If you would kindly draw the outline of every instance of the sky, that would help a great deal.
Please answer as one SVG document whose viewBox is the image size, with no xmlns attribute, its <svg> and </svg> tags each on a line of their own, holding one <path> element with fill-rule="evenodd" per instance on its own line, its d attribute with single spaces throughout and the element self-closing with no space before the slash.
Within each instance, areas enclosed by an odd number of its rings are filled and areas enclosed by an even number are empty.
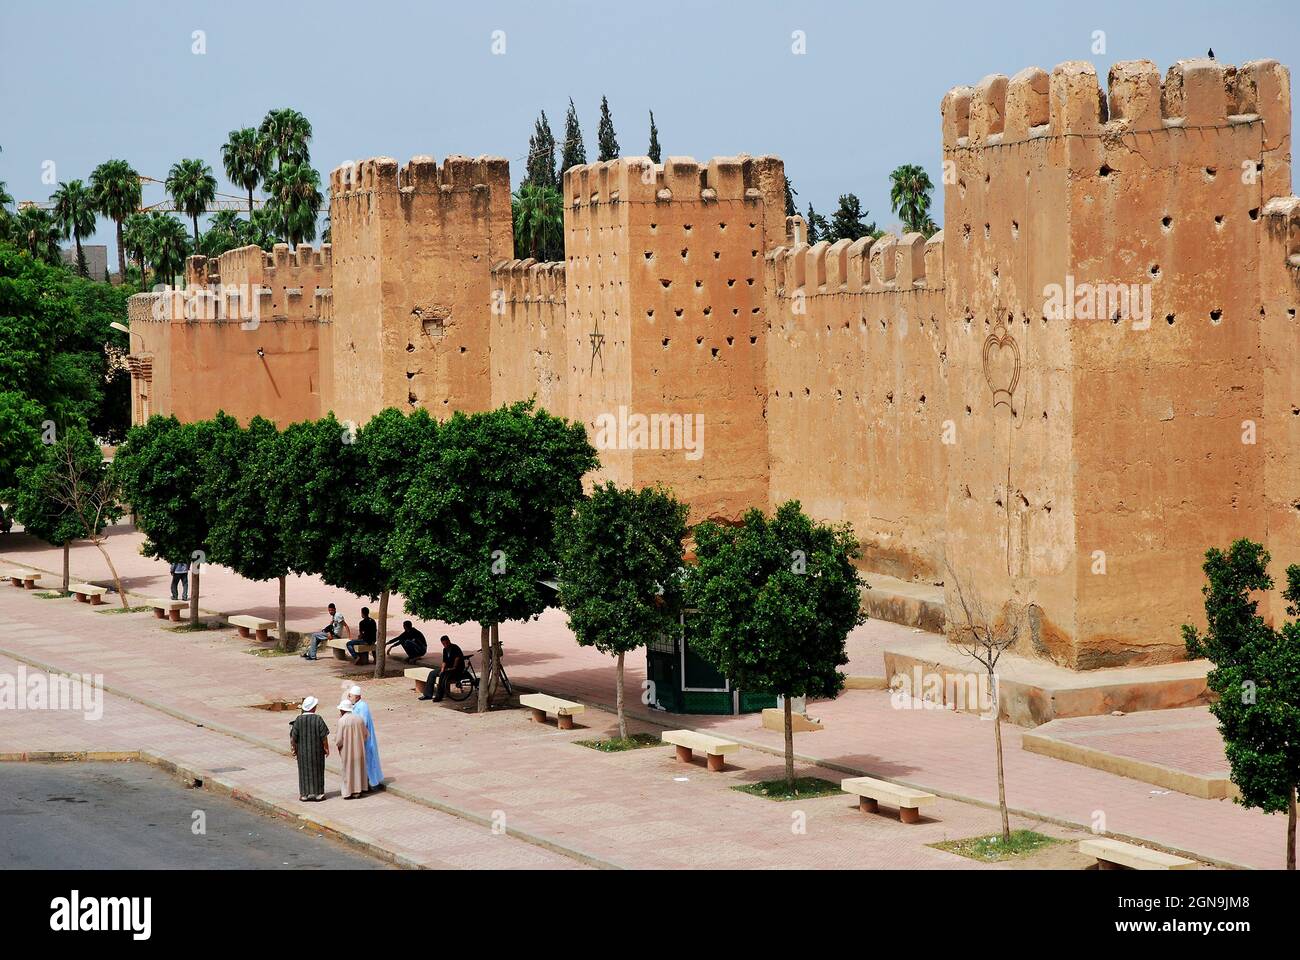
<svg viewBox="0 0 1300 960">
<path fill-rule="evenodd" d="M 1263 0 L 1152 2 L 1146 0 L 926 3 L 627 0 L 444 3 L 148 0 L 0 0 L 0 177 L 17 200 L 46 200 L 55 187 L 41 179 L 52 170 L 58 180 L 84 179 L 103 159 L 125 158 L 141 173 L 162 180 L 176 159 L 199 156 L 212 166 L 224 194 L 240 195 L 221 172 L 220 149 L 230 130 L 257 125 L 268 109 L 292 106 L 313 123 L 312 160 L 326 186 L 329 171 L 343 162 L 373 156 L 488 154 L 508 157 L 517 184 L 535 118 L 544 109 L 559 139 L 570 96 L 578 108 L 589 159 L 595 159 L 599 98 L 608 97 L 623 155 L 644 155 L 648 140 L 648 112 L 653 109 L 664 156 L 779 155 L 798 193 L 797 203 L 829 215 L 841 193 L 855 192 L 881 229 L 898 227 L 888 203 L 888 173 L 902 163 L 921 163 L 940 185 L 940 99 L 950 87 L 1072 59 L 1092 60 L 1102 78 L 1114 60 L 1150 58 L 1164 71 L 1175 59 L 1214 54 L 1225 64 L 1269 57 L 1300 65 L 1300 3 Z M 102 220 L 93 242 L 112 244 L 112 224 Z M 147 185 L 145 202 L 164 199 L 160 185 Z M 941 220 L 942 198 L 935 193 L 935 220 Z"/>
</svg>

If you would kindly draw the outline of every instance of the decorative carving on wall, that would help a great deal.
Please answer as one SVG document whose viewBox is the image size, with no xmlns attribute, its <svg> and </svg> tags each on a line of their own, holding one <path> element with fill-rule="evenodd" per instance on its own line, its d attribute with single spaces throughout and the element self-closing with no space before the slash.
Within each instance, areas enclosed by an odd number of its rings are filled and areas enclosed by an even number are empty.
<svg viewBox="0 0 1300 960">
<path fill-rule="evenodd" d="M 1015 339 L 1000 321 L 995 329 L 985 340 L 982 353 L 983 374 L 992 393 L 994 408 L 1005 403 L 1014 413 L 1013 396 L 1019 381 L 1021 369 L 1021 357 L 1019 347 Z"/>
</svg>

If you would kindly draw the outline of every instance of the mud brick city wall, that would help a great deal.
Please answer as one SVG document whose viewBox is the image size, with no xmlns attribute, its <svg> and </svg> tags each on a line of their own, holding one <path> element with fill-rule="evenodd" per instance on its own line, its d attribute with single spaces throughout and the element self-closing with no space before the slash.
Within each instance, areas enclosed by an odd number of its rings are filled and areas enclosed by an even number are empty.
<svg viewBox="0 0 1300 960">
<path fill-rule="evenodd" d="M 565 260 L 553 264 L 514 259 L 508 163 L 502 158 L 376 159 L 343 165 L 331 175 L 332 248 L 236 252 L 188 265 L 188 291 L 132 299 L 135 418 L 160 411 L 195 420 L 223 407 L 244 419 L 259 412 L 283 423 L 329 410 L 360 424 L 382 407 L 478 410 L 526 399 L 597 430 L 636 415 L 703 419 L 701 454 L 615 442 L 602 448 L 600 478 L 638 486 L 662 482 L 690 504 L 692 518 L 725 518 L 797 498 L 816 518 L 853 524 L 867 571 L 944 584 L 952 607 L 954 576 L 974 586 L 994 617 L 1021 624 L 1021 652 L 1080 669 L 1181 659 L 1180 623 L 1199 619 L 1202 553 L 1244 535 L 1264 541 L 1279 565 L 1300 560 L 1300 200 L 1290 194 L 1290 75 L 1273 60 L 1229 66 L 1198 59 L 1176 63 L 1163 77 L 1148 60 L 1114 64 L 1103 85 L 1090 64 L 1072 62 L 952 89 L 941 102 L 943 232 L 807 245 L 800 218 L 785 219 L 783 166 L 777 157 L 622 159 L 570 168 L 563 181 Z M 257 340 L 237 323 L 185 319 L 196 290 L 258 284 L 264 315 Z M 1281 612 L 1277 595 L 1262 599 L 1266 615 Z"/>
</svg>

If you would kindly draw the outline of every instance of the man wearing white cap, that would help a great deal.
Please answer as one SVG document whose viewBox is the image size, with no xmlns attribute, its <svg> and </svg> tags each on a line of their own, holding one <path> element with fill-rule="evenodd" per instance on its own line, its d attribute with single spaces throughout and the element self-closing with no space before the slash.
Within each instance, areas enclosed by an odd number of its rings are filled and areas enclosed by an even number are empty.
<svg viewBox="0 0 1300 960">
<path fill-rule="evenodd" d="M 329 731 L 324 719 L 315 713 L 319 701 L 313 696 L 309 696 L 302 702 L 301 712 L 290 724 L 291 750 L 297 761 L 300 789 L 300 801 L 319 801 L 324 799 L 325 789 L 325 759 L 329 752 Z"/>
<path fill-rule="evenodd" d="M 336 743 L 339 752 L 342 769 L 342 795 L 344 799 L 351 799 L 364 793 L 367 789 L 365 758 L 367 731 L 366 723 L 354 713 L 353 703 L 345 697 L 338 705 L 340 719 Z"/>
<path fill-rule="evenodd" d="M 352 685 L 348 691 L 346 699 L 353 704 L 353 713 L 364 721 L 367 728 L 367 735 L 365 747 L 365 760 L 368 790 L 382 787 L 383 776 L 372 712 L 367 702 L 362 699 L 362 691 L 360 685 Z"/>
</svg>

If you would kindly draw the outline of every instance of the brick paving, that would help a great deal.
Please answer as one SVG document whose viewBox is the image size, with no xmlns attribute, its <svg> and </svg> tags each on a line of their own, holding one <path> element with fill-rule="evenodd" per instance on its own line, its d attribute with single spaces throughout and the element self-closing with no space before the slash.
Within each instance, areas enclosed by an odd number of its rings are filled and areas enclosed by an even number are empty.
<svg viewBox="0 0 1300 960">
<path fill-rule="evenodd" d="M 869 866 L 968 865 L 921 844 L 930 841 L 917 831 L 889 840 L 901 826 L 882 818 L 863 819 L 838 797 L 807 803 L 810 832 L 791 843 L 786 806 L 720 789 L 727 781 L 756 780 L 779 774 L 779 757 L 743 750 L 737 769 L 706 779 L 700 768 L 683 774 L 665 748 L 606 756 L 569 743 L 584 736 L 531 726 L 514 710 L 478 717 L 413 701 L 401 676 L 366 684 L 379 720 L 386 769 L 396 784 L 488 816 L 502 809 L 513 824 L 624 866 L 682 866 L 710 843 L 722 843 L 732 854 L 706 858 L 715 866 L 844 865 Z M 174 634 L 161 629 L 146 615 L 103 615 L 63 600 L 35 601 L 10 588 L 0 588 L 0 614 L 27 621 L 21 652 L 71 669 L 88 662 L 135 695 L 266 738 L 281 738 L 285 718 L 247 707 L 248 703 L 315 694 L 327 703 L 333 689 L 369 671 L 331 660 L 308 665 L 295 657 L 251 658 L 233 634 Z M 1009 803 L 1017 810 L 1082 826 L 1104 820 L 1104 829 L 1222 862 L 1259 867 L 1282 867 L 1286 821 L 1222 801 L 1202 800 L 1021 750 L 1019 729 L 1004 725 Z M 844 771 L 870 773 L 988 805 L 997 802 L 992 728 L 978 717 L 934 710 L 896 709 L 885 691 L 848 691 L 837 700 L 809 706 L 828 729 L 796 735 L 796 750 L 834 780 Z M 594 705 L 609 705 L 614 699 L 612 659 L 574 644 L 561 612 L 552 610 L 531 623 L 502 625 L 508 668 L 515 682 Z M 645 659 L 628 657 L 627 697 L 645 721 L 703 728 L 779 751 L 780 733 L 763 730 L 755 716 L 679 718 L 647 711 L 638 704 Z M 250 584 L 219 568 L 207 567 L 203 577 L 205 609 L 273 615 L 276 583 Z M 164 565 L 138 556 L 139 535 L 117 527 L 109 545 L 130 590 L 153 596 L 166 592 Z M 307 577 L 289 581 L 290 628 L 316 629 L 326 602 L 335 598 L 355 622 L 360 602 Z M 850 638 L 851 673 L 879 673 L 879 646 L 907 627 L 871 621 Z M 957 803 L 937 816 L 950 838 L 992 829 L 997 812 Z M 13 534 L 0 543 L 0 560 L 56 570 L 58 552 Z M 35 604 L 61 605 L 60 613 L 104 623 L 74 643 L 52 620 L 28 620 Z M 468 650 L 478 648 L 478 627 L 420 623 L 431 641 L 444 631 Z M 103 562 L 91 547 L 74 550 L 73 571 L 102 581 Z M 690 853 L 666 848 L 664 837 L 686 828 L 697 838 Z M 613 720 L 590 709 L 585 717 L 600 732 Z M 1160 729 L 1147 745 L 1129 736 L 1133 749 L 1160 750 Z M 0 649 L 14 649 L 14 633 L 0 629 Z M 1158 729 L 1166 712 L 1135 715 Z"/>
<path fill-rule="evenodd" d="M 1206 707 L 1167 709 L 1154 714 L 1143 713 L 1060 719 L 1040 727 L 1039 731 L 1056 739 L 1103 751 L 1109 754 L 1157 764 L 1208 777 L 1228 777 L 1229 769 L 1217 723 Z"/>
</svg>

